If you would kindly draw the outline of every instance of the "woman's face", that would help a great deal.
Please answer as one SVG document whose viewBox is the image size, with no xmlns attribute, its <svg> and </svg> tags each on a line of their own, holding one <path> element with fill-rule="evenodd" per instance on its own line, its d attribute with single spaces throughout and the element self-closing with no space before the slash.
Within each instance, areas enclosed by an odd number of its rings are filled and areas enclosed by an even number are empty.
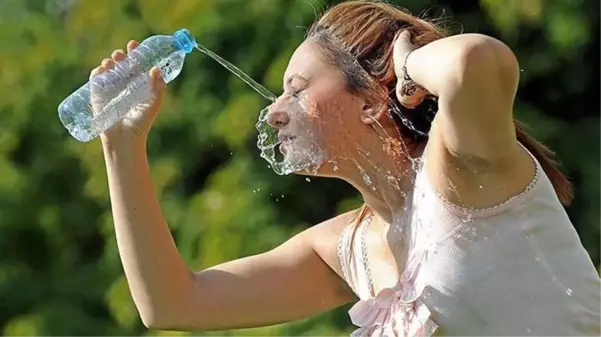
<svg viewBox="0 0 601 337">
<path fill-rule="evenodd" d="M 269 107 L 266 117 L 267 123 L 278 131 L 278 138 L 281 143 L 280 150 L 284 156 L 283 160 L 292 172 L 322 175 L 331 175 L 330 169 L 336 171 L 338 159 L 347 159 L 357 155 L 357 146 L 366 135 L 374 132 L 360 119 L 365 106 L 365 100 L 347 91 L 347 85 L 342 73 L 324 59 L 319 46 L 315 42 L 307 40 L 297 48 L 290 60 L 284 76 L 284 93 Z"/>
</svg>

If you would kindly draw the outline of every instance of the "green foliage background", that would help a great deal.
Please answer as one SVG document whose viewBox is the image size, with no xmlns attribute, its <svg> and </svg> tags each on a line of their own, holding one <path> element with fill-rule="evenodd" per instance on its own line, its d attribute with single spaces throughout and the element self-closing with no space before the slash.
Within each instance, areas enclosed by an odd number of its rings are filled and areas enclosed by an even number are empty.
<svg viewBox="0 0 601 337">
<path fill-rule="evenodd" d="M 326 5 L 322 0 L 0 0 L 0 281 L 0 327 L 4 335 L 188 335 L 184 333 L 150 332 L 142 326 L 129 294 L 118 256 L 111 220 L 105 170 L 99 140 L 81 144 L 70 137 L 58 121 L 56 109 L 60 101 L 86 81 L 90 70 L 115 48 L 124 48 L 129 39 L 141 40 L 152 34 L 168 34 L 183 26 L 191 30 L 199 42 L 240 67 L 277 94 L 281 92 L 281 78 L 288 59 L 318 11 Z M 149 147 L 152 171 L 162 205 L 182 253 L 191 268 L 200 268 L 272 248 L 298 231 L 359 204 L 360 200 L 352 189 L 341 181 L 275 175 L 257 153 L 254 124 L 266 101 L 204 54 L 194 53 L 189 56 L 181 76 L 170 84 L 168 99 L 152 133 Z M 451 31 L 483 32 L 502 39 L 515 50 L 523 70 L 516 108 L 517 115 L 529 124 L 534 135 L 551 146 L 576 185 L 576 200 L 567 210 L 593 260 L 599 266 L 599 169 L 599 2 L 595 0 L 420 0 L 394 1 L 418 14 L 429 8 L 434 16 L 445 10 Z M 352 330 L 344 307 L 311 319 L 272 327 L 232 332 L 216 332 L 211 335 L 342 335 Z"/>
</svg>

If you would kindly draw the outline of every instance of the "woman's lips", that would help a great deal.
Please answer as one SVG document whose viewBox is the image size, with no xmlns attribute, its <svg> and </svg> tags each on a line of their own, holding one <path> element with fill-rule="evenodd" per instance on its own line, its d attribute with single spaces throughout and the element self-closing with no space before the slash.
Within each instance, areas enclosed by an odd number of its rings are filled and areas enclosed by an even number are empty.
<svg viewBox="0 0 601 337">
<path fill-rule="evenodd" d="M 279 148 L 280 152 L 284 155 L 286 155 L 287 151 L 287 147 L 289 147 L 296 137 L 289 135 L 280 135 L 279 134 L 278 139 L 280 143 Z"/>
</svg>

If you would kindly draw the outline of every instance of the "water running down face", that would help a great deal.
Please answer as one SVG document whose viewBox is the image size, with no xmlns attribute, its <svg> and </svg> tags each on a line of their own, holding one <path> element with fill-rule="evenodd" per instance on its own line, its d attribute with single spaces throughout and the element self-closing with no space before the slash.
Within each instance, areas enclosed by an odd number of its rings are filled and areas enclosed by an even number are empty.
<svg viewBox="0 0 601 337">
<path fill-rule="evenodd" d="M 364 97 L 350 92 L 344 75 L 334 66 L 325 60 L 317 43 L 311 40 L 307 40 L 300 45 L 291 58 L 284 77 L 284 93 L 270 106 L 261 112 L 257 128 L 260 132 L 258 145 L 262 152 L 262 157 L 268 161 L 276 173 L 281 174 L 295 173 L 328 176 L 335 176 L 340 161 L 353 160 L 360 154 L 368 157 L 372 146 L 382 146 L 382 137 L 375 137 L 373 123 L 384 124 L 378 126 L 383 133 L 397 135 L 396 128 L 391 120 L 377 117 L 384 105 L 374 104 Z M 281 155 L 277 154 L 278 146 Z"/>
</svg>

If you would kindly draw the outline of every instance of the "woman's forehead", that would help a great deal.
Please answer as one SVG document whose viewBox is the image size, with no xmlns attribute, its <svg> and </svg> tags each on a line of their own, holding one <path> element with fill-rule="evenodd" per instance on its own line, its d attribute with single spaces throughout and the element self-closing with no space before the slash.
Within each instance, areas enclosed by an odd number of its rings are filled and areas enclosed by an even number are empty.
<svg viewBox="0 0 601 337">
<path fill-rule="evenodd" d="M 318 72 L 325 71 L 328 65 L 323 60 L 320 53 L 320 48 L 316 43 L 309 40 L 306 40 L 299 45 L 290 58 L 284 77 L 284 81 L 285 81 L 292 76 L 297 75 L 308 77 Z"/>
</svg>

